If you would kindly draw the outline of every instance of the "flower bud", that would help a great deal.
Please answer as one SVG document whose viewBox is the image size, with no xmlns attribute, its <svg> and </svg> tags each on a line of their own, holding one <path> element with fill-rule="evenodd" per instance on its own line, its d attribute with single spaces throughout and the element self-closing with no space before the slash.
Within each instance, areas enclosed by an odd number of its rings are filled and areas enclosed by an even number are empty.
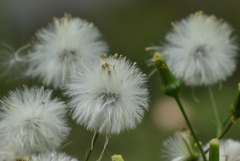
<svg viewBox="0 0 240 161">
<path fill-rule="evenodd" d="M 173 75 L 169 69 L 166 63 L 161 54 L 160 54 L 156 52 L 152 59 L 155 64 L 156 67 L 159 73 L 161 81 L 161 85 L 160 90 L 165 94 L 172 97 L 176 97 L 180 94 L 182 83 L 182 82 Z"/>
<path fill-rule="evenodd" d="M 110 158 L 112 158 L 112 161 L 124 161 L 122 157 L 122 155 L 114 155 Z"/>
<path fill-rule="evenodd" d="M 219 140 L 217 139 L 212 139 L 210 142 L 210 146 L 209 157 L 209 161 L 219 161 Z"/>
<path fill-rule="evenodd" d="M 235 123 L 236 121 L 240 116 L 240 82 L 238 85 L 238 90 L 237 95 L 235 99 L 235 102 L 231 105 L 230 110 L 230 112 L 232 116 L 232 122 Z"/>
</svg>

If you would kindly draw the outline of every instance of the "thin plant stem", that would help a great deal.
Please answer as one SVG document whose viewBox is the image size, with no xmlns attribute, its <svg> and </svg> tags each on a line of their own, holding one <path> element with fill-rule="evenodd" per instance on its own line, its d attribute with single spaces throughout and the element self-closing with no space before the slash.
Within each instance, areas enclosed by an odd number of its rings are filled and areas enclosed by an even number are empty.
<svg viewBox="0 0 240 161">
<path fill-rule="evenodd" d="M 96 131 L 94 135 L 95 136 L 93 136 L 91 144 L 91 148 L 87 150 L 86 155 L 84 161 L 88 161 L 89 157 L 90 157 L 96 142 L 96 141 L 98 137 L 98 133 Z"/>
<path fill-rule="evenodd" d="M 213 94 L 212 88 L 210 87 L 208 88 L 211 101 L 214 114 L 217 126 L 217 137 L 219 137 L 221 135 L 222 131 L 222 126 L 219 116 L 216 105 L 215 100 Z"/>
<path fill-rule="evenodd" d="M 233 124 L 233 122 L 230 122 L 230 123 L 225 130 L 219 137 L 218 139 L 220 140 L 222 137 L 223 139 L 223 137 L 229 130 Z"/>
<path fill-rule="evenodd" d="M 229 130 L 233 124 L 233 122 L 230 122 L 226 129 L 224 131 L 219 137 L 218 139 L 220 139 L 218 140 L 222 139 Z M 209 150 L 209 147 L 204 153 L 206 154 Z"/>
<path fill-rule="evenodd" d="M 222 123 L 222 127 L 224 128 L 231 117 L 229 114 L 228 114 Z"/>
<path fill-rule="evenodd" d="M 200 151 L 204 161 L 207 161 L 205 154 L 196 135 L 189 120 L 185 111 L 178 96 L 174 97 L 181 111 L 188 126 L 194 138 L 195 142 L 196 142 L 198 147 Z"/>
</svg>

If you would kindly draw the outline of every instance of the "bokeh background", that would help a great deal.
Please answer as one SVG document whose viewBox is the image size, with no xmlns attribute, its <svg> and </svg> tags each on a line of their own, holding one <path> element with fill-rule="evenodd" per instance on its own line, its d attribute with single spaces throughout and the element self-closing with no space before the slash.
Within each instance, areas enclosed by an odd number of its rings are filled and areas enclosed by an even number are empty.
<svg viewBox="0 0 240 161">
<path fill-rule="evenodd" d="M 240 26 L 240 1 L 236 0 L 174 0 L 37 0 L 0 0 L 0 40 L 8 42 L 18 48 L 27 43 L 34 37 L 34 34 L 39 28 L 44 27 L 51 21 L 53 17 L 62 17 L 65 12 L 72 14 L 73 17 L 80 17 L 94 23 L 99 29 L 104 36 L 104 40 L 108 43 L 110 50 L 109 54 L 119 53 L 126 56 L 132 61 L 137 62 L 139 67 L 148 75 L 153 69 L 153 67 L 148 67 L 148 61 L 151 57 L 151 54 L 145 51 L 146 47 L 163 43 L 165 35 L 171 28 L 171 22 L 180 20 L 192 13 L 202 10 L 207 14 L 216 16 L 225 20 L 234 27 L 234 35 L 238 40 L 239 46 Z M 150 107 L 142 122 L 135 130 L 127 131 L 117 136 L 113 135 L 110 140 L 102 160 L 105 161 L 110 161 L 113 154 L 121 154 L 126 161 L 161 161 L 161 150 L 162 142 L 176 131 L 180 127 L 185 125 L 183 118 L 175 102 L 170 98 L 164 95 L 159 92 L 159 79 L 157 73 L 149 79 L 148 85 L 150 92 Z M 192 95 L 192 88 L 184 86 L 181 97 L 185 105 L 187 112 L 200 140 L 205 144 L 211 139 L 215 137 L 216 129 L 207 87 L 202 87 L 194 88 L 195 94 L 200 103 L 195 102 Z M 71 133 L 61 150 L 72 156 L 77 158 L 81 161 L 84 159 L 85 152 L 89 148 L 93 134 L 69 119 L 70 125 L 72 129 Z M 221 119 L 223 120 L 228 113 L 228 109 L 233 101 L 237 89 L 237 85 L 240 80 L 239 71 L 240 65 L 231 77 L 226 82 L 222 82 L 222 86 L 221 90 L 217 84 L 213 89 Z M 7 91 L 13 88 L 17 83 L 13 81 L 8 81 L 7 78 L 1 78 L 0 83 L 0 92 L 1 96 L 5 95 Z M 102 151 L 105 138 L 100 135 L 90 160 L 96 160 Z M 240 140 L 240 124 L 236 123 L 225 137 Z"/>
</svg>

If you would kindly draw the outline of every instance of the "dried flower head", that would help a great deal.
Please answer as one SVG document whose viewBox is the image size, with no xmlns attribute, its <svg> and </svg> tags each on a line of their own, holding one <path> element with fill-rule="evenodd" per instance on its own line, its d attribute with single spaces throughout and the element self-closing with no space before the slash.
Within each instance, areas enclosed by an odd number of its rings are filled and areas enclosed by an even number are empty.
<svg viewBox="0 0 240 161">
<path fill-rule="evenodd" d="M 238 48 L 232 35 L 232 28 L 225 22 L 216 18 L 215 16 L 208 16 L 200 12 L 195 13 L 177 23 L 173 23 L 173 27 L 172 31 L 167 34 L 166 39 L 166 44 L 161 48 L 154 48 L 162 53 L 170 69 L 176 77 L 183 80 L 187 85 L 194 86 L 207 85 L 211 85 L 224 80 L 232 74 L 236 66 L 236 62 L 235 58 L 237 54 L 237 50 Z"/>
<path fill-rule="evenodd" d="M 107 52 L 107 46 L 105 42 L 101 41 L 101 35 L 98 30 L 93 24 L 79 18 L 72 18 L 70 14 L 65 14 L 64 17 L 59 19 L 55 18 L 53 22 L 49 24 L 49 26 L 40 30 L 36 34 L 39 41 L 33 43 L 32 51 L 29 57 L 30 68 L 29 73 L 34 77 L 38 77 L 42 80 L 44 84 L 49 85 L 53 85 L 54 88 L 60 88 L 63 84 L 71 72 L 76 69 L 83 59 L 93 59 L 97 57 L 102 53 Z"/>
<path fill-rule="evenodd" d="M 137 123 L 141 122 L 144 112 L 148 107 L 148 91 L 145 84 L 146 80 L 145 75 L 141 73 L 138 67 L 136 67 L 136 63 L 131 63 L 121 56 L 115 55 L 111 57 L 107 57 L 106 54 L 102 54 L 100 60 L 100 61 L 93 61 L 84 63 L 82 69 L 78 70 L 73 74 L 71 76 L 71 82 L 66 84 L 67 94 L 71 99 L 69 104 L 73 109 L 73 117 L 79 124 L 83 124 L 89 130 L 103 134 L 118 134 L 126 129 L 132 129 L 136 127 Z"/>
<path fill-rule="evenodd" d="M 52 91 L 41 88 L 29 88 L 25 87 L 22 89 L 18 89 L 15 91 L 10 91 L 8 96 L 3 98 L 0 114 L 0 137 L 5 137 L 4 143 L 7 144 L 14 145 L 18 152 L 22 154 L 30 154 L 33 152 L 44 152 L 47 150 L 53 150 L 59 147 L 64 140 L 68 134 L 70 129 L 67 126 L 65 116 L 66 112 L 66 105 L 56 99 L 51 98 Z"/>
</svg>

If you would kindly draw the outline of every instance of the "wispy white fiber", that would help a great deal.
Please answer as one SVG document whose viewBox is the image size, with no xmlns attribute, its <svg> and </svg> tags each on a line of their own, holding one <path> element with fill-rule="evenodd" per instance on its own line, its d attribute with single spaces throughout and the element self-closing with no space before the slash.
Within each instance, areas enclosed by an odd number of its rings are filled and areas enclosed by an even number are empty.
<svg viewBox="0 0 240 161">
<path fill-rule="evenodd" d="M 214 16 L 210 16 L 206 15 L 201 12 L 197 12 L 196 14 L 193 14 L 182 20 L 173 24 L 173 30 L 166 35 L 166 42 L 161 51 L 160 47 L 155 49 L 162 53 L 170 69 L 175 76 L 183 80 L 187 85 L 194 86 L 211 85 L 223 81 L 228 77 L 231 76 L 236 67 L 236 59 L 237 51 L 238 47 L 232 34 L 232 27 L 228 24 L 222 20 L 218 19 Z"/>
<path fill-rule="evenodd" d="M 97 57 L 102 53 L 107 52 L 108 48 L 105 42 L 101 40 L 101 35 L 97 28 L 93 24 L 79 18 L 72 18 L 70 14 L 65 14 L 65 16 L 59 19 L 55 18 L 46 28 L 43 28 L 36 33 L 38 41 L 33 42 L 32 47 L 32 51 L 30 52 L 29 61 L 30 65 L 29 74 L 34 77 L 38 77 L 43 83 L 47 85 L 51 85 L 55 88 L 61 88 L 63 84 L 71 72 L 77 68 L 82 59 L 93 59 Z"/>
<path fill-rule="evenodd" d="M 10 91 L 8 96 L 4 97 L 1 102 L 0 121 L 0 137 L 4 137 L 4 144 L 8 144 L 13 145 L 20 154 L 30 154 L 33 152 L 44 152 L 47 150 L 53 150 L 59 147 L 68 135 L 70 129 L 67 125 L 65 117 L 66 113 L 66 105 L 62 102 L 55 98 L 52 98 L 52 91 L 48 90 L 44 90 L 44 88 L 36 88 L 38 87 L 31 88 L 23 87 L 23 89 L 18 89 L 14 91 Z"/>
<path fill-rule="evenodd" d="M 26 77 L 27 63 L 27 49 L 29 48 L 29 44 L 21 47 L 18 49 L 17 50 L 15 49 L 10 45 L 5 42 L 0 42 L 0 77 L 7 77 L 9 78 L 8 81 L 11 79 L 16 80 L 21 78 Z"/>
<path fill-rule="evenodd" d="M 126 129 L 134 129 L 138 123 L 140 123 L 144 114 L 144 111 L 148 109 L 148 91 L 146 88 L 146 80 L 145 76 L 135 64 L 130 62 L 121 56 L 117 56 L 117 54 L 111 57 L 108 57 L 104 54 L 102 54 L 100 60 L 96 60 L 83 63 L 83 67 L 71 75 L 71 82 L 66 84 L 67 94 L 70 97 L 69 106 L 73 108 L 73 118 L 80 124 L 84 125 L 89 130 L 103 134 L 118 134 Z"/>
</svg>

